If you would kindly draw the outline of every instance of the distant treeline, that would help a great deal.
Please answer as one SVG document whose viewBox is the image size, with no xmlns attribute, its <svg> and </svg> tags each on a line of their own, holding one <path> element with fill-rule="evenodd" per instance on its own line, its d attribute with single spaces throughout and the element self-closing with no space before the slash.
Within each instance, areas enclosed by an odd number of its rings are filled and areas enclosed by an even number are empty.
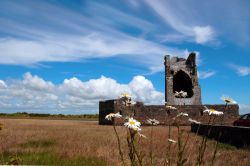
<svg viewBox="0 0 250 166">
<path fill-rule="evenodd" d="M 40 118 L 45 118 L 62 119 L 98 119 L 99 115 L 100 114 L 88 114 L 78 115 L 66 114 L 68 115 L 60 114 L 48 114 L 32 113 L 22 112 L 19 112 L 15 113 L 10 113 L 12 114 L 6 113 L 0 113 L 0 117 L 14 117 L 19 118 L 17 117 L 26 118 L 37 118 L 35 117 Z"/>
</svg>

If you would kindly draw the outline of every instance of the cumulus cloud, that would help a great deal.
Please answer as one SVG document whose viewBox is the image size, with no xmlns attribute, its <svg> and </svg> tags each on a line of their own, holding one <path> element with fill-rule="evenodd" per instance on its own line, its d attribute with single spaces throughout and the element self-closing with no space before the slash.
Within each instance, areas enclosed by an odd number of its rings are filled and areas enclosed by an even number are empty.
<svg viewBox="0 0 250 166">
<path fill-rule="evenodd" d="M 126 92 L 131 94 L 135 100 L 143 102 L 147 104 L 162 104 L 164 99 L 163 93 L 156 91 L 151 81 L 146 79 L 144 76 L 136 76 L 127 84 L 119 84 L 116 80 L 102 76 L 97 79 L 93 79 L 86 81 L 82 81 L 74 77 L 69 79 L 65 79 L 61 84 L 55 85 L 51 82 L 30 73 L 25 73 L 22 80 L 12 80 L 6 83 L 0 79 L 0 112 L 6 111 L 11 112 L 22 111 L 52 113 L 98 113 L 98 102 L 101 100 L 114 99 L 120 96 L 120 94 Z"/>
<path fill-rule="evenodd" d="M 233 64 L 229 64 L 229 65 L 232 69 L 236 70 L 236 73 L 240 76 L 246 76 L 250 74 L 250 67 L 246 66 L 242 66 Z"/>
<path fill-rule="evenodd" d="M 32 74 L 28 72 L 29 73 L 25 73 L 23 76 L 22 84 L 28 89 L 33 89 L 39 91 L 46 91 L 48 92 L 53 90 L 54 86 L 52 82 L 43 80 L 43 79 L 35 75 L 36 76 L 32 76 Z"/>
<path fill-rule="evenodd" d="M 153 85 L 151 81 L 146 79 L 144 76 L 135 76 L 132 81 L 128 84 L 129 88 L 132 93 L 136 98 L 136 100 L 142 101 L 148 104 L 156 104 L 163 103 L 164 101 L 163 93 L 159 92 L 155 90 Z"/>
</svg>

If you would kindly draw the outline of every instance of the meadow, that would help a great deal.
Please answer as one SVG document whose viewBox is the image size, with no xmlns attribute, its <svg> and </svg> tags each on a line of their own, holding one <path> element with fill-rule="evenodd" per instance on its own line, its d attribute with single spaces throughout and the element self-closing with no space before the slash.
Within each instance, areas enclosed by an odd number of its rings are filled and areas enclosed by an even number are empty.
<svg viewBox="0 0 250 166">
<path fill-rule="evenodd" d="M 30 119 L 18 119 L 0 118 L 0 123 L 3 123 L 3 128 L 0 132 L 0 164 L 14 164 L 37 165 L 101 165 L 99 166 L 112 165 L 119 166 L 121 163 L 117 146 L 117 141 L 112 126 L 100 126 L 97 121 L 60 120 Z M 221 166 L 225 165 L 250 166 L 250 149 L 238 149 L 229 145 L 220 143 L 214 165 Z M 165 154 L 167 150 L 168 126 L 153 126 L 153 147 L 154 165 L 164 165 L 165 158 Z M 187 160 L 186 165 L 194 165 L 196 160 L 199 144 L 203 138 L 191 132 L 189 126 L 179 128 L 183 131 L 182 138 L 185 140 L 189 136 L 184 156 Z M 149 162 L 150 140 L 151 126 L 142 126 L 142 132 L 147 138 L 140 137 L 137 141 L 137 146 L 141 154 L 143 154 L 145 162 Z M 126 164 L 129 165 L 129 159 L 127 155 L 126 128 L 122 126 L 117 126 L 116 128 L 121 139 L 121 148 L 124 154 Z M 204 165 L 210 165 L 215 145 L 215 141 L 209 139 L 204 158 L 205 162 Z M 170 157 L 173 164 L 176 161 L 177 145 L 173 144 L 170 150 Z M 177 129 L 172 126 L 172 138 L 177 140 Z"/>
</svg>

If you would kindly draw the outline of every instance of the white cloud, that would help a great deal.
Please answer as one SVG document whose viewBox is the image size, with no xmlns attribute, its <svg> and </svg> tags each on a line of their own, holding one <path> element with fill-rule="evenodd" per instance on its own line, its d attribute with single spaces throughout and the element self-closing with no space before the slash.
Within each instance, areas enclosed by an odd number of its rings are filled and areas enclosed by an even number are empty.
<svg viewBox="0 0 250 166">
<path fill-rule="evenodd" d="M 130 81 L 129 86 L 130 90 L 132 93 L 136 98 L 136 100 L 142 101 L 148 104 L 163 104 L 164 102 L 164 97 L 163 93 L 159 92 L 155 90 L 153 85 L 151 81 L 146 79 L 145 77 L 141 76 L 135 76 L 131 82 Z"/>
<path fill-rule="evenodd" d="M 211 26 L 207 26 L 203 27 L 199 26 L 195 26 L 193 29 L 195 36 L 195 40 L 198 44 L 199 43 L 203 44 L 209 41 L 213 40 L 214 36 L 214 31 Z"/>
<path fill-rule="evenodd" d="M 241 76 L 246 76 L 250 74 L 250 67 L 237 65 L 233 64 L 229 64 L 229 66 L 233 69 L 235 69 L 238 75 Z"/>
<path fill-rule="evenodd" d="M 53 90 L 54 86 L 52 82 L 46 81 L 45 81 L 41 78 L 35 75 L 36 76 L 32 76 L 31 73 L 28 72 L 23 75 L 23 79 L 22 83 L 25 87 L 29 89 L 33 89 L 39 91 L 46 91 L 48 92 Z"/>
<path fill-rule="evenodd" d="M 209 70 L 207 71 L 198 71 L 198 77 L 201 79 L 205 79 L 211 77 L 217 73 L 215 71 L 211 71 Z"/>
<path fill-rule="evenodd" d="M 240 109 L 240 114 L 243 114 L 250 113 L 250 105 L 246 104 L 239 104 L 239 109 L 240 107 L 239 111 Z"/>
<path fill-rule="evenodd" d="M 2 64 L 19 64 L 26 65 L 35 64 L 41 62 L 56 62 L 81 61 L 85 59 L 96 58 L 102 58 L 114 56 L 119 56 L 126 55 L 127 59 L 132 59 L 137 58 L 137 63 L 145 66 L 151 69 L 159 66 L 163 59 L 164 54 L 184 56 L 186 51 L 167 47 L 144 40 L 132 37 L 126 36 L 109 37 L 104 34 L 99 34 L 95 33 L 84 37 L 69 37 L 62 35 L 57 39 L 42 41 L 27 41 L 22 39 L 20 40 L 8 38 L 9 39 L 0 40 L 0 49 L 1 51 L 0 56 Z M 161 69 L 153 71 L 155 72 L 162 71 Z M 57 41 L 61 41 L 60 43 Z"/>
<path fill-rule="evenodd" d="M 0 80 L 0 89 L 7 88 L 7 86 L 3 80 Z"/>
<path fill-rule="evenodd" d="M 5 6 L 2 12 L 5 12 L 18 18 L 18 20 L 14 20 L 4 16 L 1 20 L 2 26 L 0 26 L 0 31 L 5 34 L 0 39 L 0 64 L 7 64 L 33 66 L 45 62 L 82 62 L 87 59 L 112 57 L 117 56 L 122 57 L 127 60 L 136 58 L 136 63 L 148 69 L 155 69 L 151 72 L 163 71 L 158 67 L 161 62 L 165 54 L 184 56 L 184 50 L 180 50 L 175 48 L 164 45 L 157 41 L 149 40 L 147 34 L 153 30 L 157 29 L 156 25 L 150 21 L 137 15 L 118 9 L 111 5 L 94 2 L 87 2 L 84 8 L 84 13 L 76 11 L 47 2 L 41 1 L 25 3 L 16 2 L 4 2 L 2 6 Z M 129 27 L 136 29 L 140 32 L 139 36 L 132 33 L 122 31 L 119 27 Z M 29 20 L 28 24 L 22 20 Z M 36 22 L 43 22 L 42 26 Z M 36 15 L 37 19 L 33 19 L 34 15 Z M 131 64 L 135 62 L 131 60 Z"/>
<path fill-rule="evenodd" d="M 190 14 L 190 10 L 185 10 L 184 11 L 183 6 L 179 5 L 182 3 L 170 3 L 166 1 L 162 1 L 156 0 L 153 1 L 149 0 L 145 0 L 145 1 L 163 20 L 166 24 L 170 26 L 176 31 L 182 35 L 182 36 L 178 35 L 180 34 L 168 35 L 167 36 L 178 40 L 183 39 L 189 40 L 193 38 L 193 41 L 200 44 L 204 44 L 214 40 L 215 38 L 215 31 L 210 25 L 202 26 L 195 20 L 193 18 Z"/>
<path fill-rule="evenodd" d="M 116 80 L 102 76 L 97 79 L 93 79 L 84 82 L 74 77 L 69 79 L 65 79 L 62 84 L 56 85 L 37 76 L 30 73 L 25 73 L 22 80 L 15 80 L 5 83 L 1 79 L 0 84 L 0 100 L 1 98 L 0 107 L 0 111 L 16 112 L 17 111 L 26 111 L 54 113 L 98 113 L 98 102 L 101 100 L 114 99 L 120 96 L 120 94 L 126 92 L 131 94 L 135 100 L 143 102 L 147 104 L 162 104 L 164 99 L 163 93 L 156 91 L 151 81 L 142 76 L 136 76 L 127 84 L 119 84 Z"/>
</svg>

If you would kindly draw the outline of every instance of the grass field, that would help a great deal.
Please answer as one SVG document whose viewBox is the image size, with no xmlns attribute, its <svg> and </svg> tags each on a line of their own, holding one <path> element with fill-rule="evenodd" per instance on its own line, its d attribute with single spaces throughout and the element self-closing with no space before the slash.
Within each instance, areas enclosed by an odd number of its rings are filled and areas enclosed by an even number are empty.
<svg viewBox="0 0 250 166">
<path fill-rule="evenodd" d="M 0 121 L 4 126 L 0 133 L 0 164 L 12 163 L 40 165 L 101 165 L 121 165 L 119 158 L 119 153 L 117 147 L 117 143 L 112 126 L 99 126 L 95 121 L 80 121 L 58 120 L 19 119 L 5 119 L 1 118 Z M 237 149 L 232 146 L 224 144 L 219 144 L 219 148 L 216 159 L 215 165 L 222 166 L 234 165 L 250 166 L 250 149 Z M 153 147 L 154 161 L 155 165 L 163 165 L 164 157 L 167 147 L 167 142 L 168 128 L 163 126 L 158 126 L 153 128 Z M 191 127 L 180 127 L 184 132 L 183 139 L 190 135 L 184 156 L 187 158 L 187 165 L 194 165 L 197 155 L 199 142 L 201 141 L 201 137 L 189 132 Z M 137 144 L 141 153 L 145 155 L 144 160 L 148 160 L 150 145 L 149 146 L 150 138 L 149 136 L 151 127 L 146 127 L 142 127 L 142 133 L 148 137 L 148 138 L 139 138 Z M 123 152 L 126 156 L 126 162 L 129 163 L 127 155 L 126 138 L 126 131 L 124 127 L 120 126 L 117 129 L 122 140 L 122 146 Z M 205 157 L 205 165 L 209 165 L 212 157 L 215 141 L 208 141 L 208 146 Z M 172 157 L 172 162 L 174 163 L 177 150 L 177 145 L 172 145 L 170 153 Z M 173 139 L 177 140 L 177 132 L 175 128 L 172 128 Z"/>
</svg>

